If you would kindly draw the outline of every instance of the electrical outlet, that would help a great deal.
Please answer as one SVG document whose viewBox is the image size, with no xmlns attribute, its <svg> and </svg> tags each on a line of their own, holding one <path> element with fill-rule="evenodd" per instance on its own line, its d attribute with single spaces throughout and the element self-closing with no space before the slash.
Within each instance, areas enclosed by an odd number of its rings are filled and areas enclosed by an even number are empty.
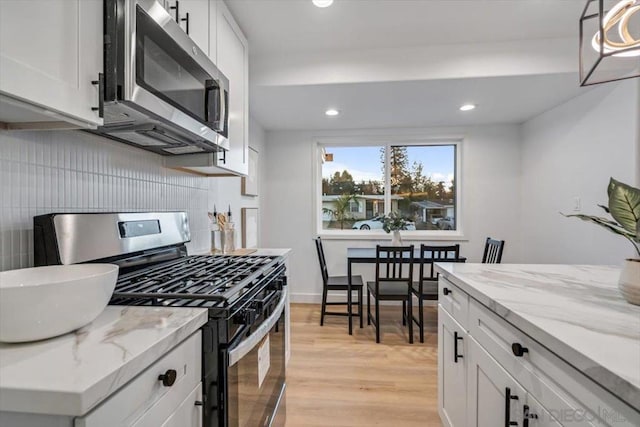
<svg viewBox="0 0 640 427">
<path fill-rule="evenodd" d="M 576 196 L 576 197 L 573 198 L 573 210 L 574 212 L 578 212 L 581 211 L 581 198 Z"/>
</svg>

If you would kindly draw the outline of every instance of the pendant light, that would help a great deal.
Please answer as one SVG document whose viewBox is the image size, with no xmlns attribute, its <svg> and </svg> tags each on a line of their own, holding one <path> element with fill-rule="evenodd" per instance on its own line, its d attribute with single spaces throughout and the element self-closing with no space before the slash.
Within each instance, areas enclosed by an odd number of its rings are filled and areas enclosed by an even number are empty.
<svg viewBox="0 0 640 427">
<path fill-rule="evenodd" d="M 583 13 L 580 19 L 580 80 L 581 86 L 585 86 L 630 78 L 640 77 L 640 0 L 587 0 Z"/>
</svg>

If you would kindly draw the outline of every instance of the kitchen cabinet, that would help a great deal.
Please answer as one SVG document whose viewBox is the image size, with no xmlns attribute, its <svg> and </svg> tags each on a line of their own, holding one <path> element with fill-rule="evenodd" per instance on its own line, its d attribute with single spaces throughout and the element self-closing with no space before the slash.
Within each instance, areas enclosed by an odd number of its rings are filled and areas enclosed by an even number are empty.
<svg viewBox="0 0 640 427">
<path fill-rule="evenodd" d="M 209 56 L 220 70 L 229 80 L 229 123 L 228 132 L 229 150 L 224 153 L 213 154 L 209 153 L 185 155 L 165 158 L 165 166 L 193 172 L 203 175 L 212 176 L 243 176 L 248 174 L 248 151 L 249 147 L 248 134 L 249 120 L 248 85 L 248 42 L 225 3 L 218 0 L 210 0 L 209 5 Z M 201 3 L 201 0 L 187 0 L 188 2 Z M 180 0 L 180 10 L 183 10 L 183 0 Z"/>
<path fill-rule="evenodd" d="M 205 309 L 108 306 L 98 319 L 77 332 L 39 342 L 0 346 L 0 396 L 0 426 L 23 427 L 98 427 L 131 426 L 144 427 L 173 426 L 202 427 L 202 333 L 199 328 L 207 321 L 208 314 Z M 11 360 L 20 360 L 20 364 L 10 363 Z"/>
<path fill-rule="evenodd" d="M 596 385 L 577 370 L 536 341 L 468 294 L 461 287 L 444 277 L 441 271 L 439 282 L 438 331 L 438 398 L 440 419 L 445 427 L 471 426 L 476 427 L 516 426 L 527 427 L 551 427 L 568 426 L 592 427 L 596 426 L 629 427 L 640 425 L 640 414 L 615 396 Z"/>
<path fill-rule="evenodd" d="M 443 367 L 438 372 L 438 403 L 442 421 L 445 427 L 465 426 L 467 379 L 467 363 L 466 363 L 468 339 L 466 332 L 460 324 L 441 307 L 438 307 L 438 348 L 442 350 L 439 356 L 439 361 Z"/>
<path fill-rule="evenodd" d="M 99 0 L 1 0 L 0 5 L 0 122 L 8 124 L 4 127 L 29 127 L 28 123 L 41 128 L 45 122 L 66 122 L 78 127 L 94 128 L 104 123 L 95 109 L 99 104 L 99 94 L 98 85 L 94 83 L 103 69 L 103 39 L 102 32 L 103 2 Z"/>
<path fill-rule="evenodd" d="M 215 58 L 210 55 L 209 46 L 210 40 L 209 36 L 210 28 L 210 14 L 209 12 L 210 4 L 215 2 L 208 0 L 164 0 L 160 2 L 181 27 L 199 47 L 206 54 L 215 62 Z"/>
</svg>

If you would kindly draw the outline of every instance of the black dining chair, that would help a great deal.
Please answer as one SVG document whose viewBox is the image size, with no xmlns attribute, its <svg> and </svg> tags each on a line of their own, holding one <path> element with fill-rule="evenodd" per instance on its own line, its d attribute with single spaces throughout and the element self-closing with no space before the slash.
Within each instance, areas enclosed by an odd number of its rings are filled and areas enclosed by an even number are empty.
<svg viewBox="0 0 640 427">
<path fill-rule="evenodd" d="M 321 238 L 314 239 L 316 246 L 323 283 L 323 290 L 320 325 L 323 326 L 325 315 L 348 316 L 349 312 L 331 312 L 327 311 L 327 306 L 348 306 L 348 299 L 345 301 L 337 301 L 327 302 L 327 297 L 328 291 L 344 291 L 345 295 L 348 290 L 348 276 L 329 276 Z M 353 274 L 351 287 L 352 291 L 357 291 L 357 300 L 350 303 L 358 306 L 358 313 L 351 313 L 360 317 L 360 329 L 363 325 L 363 280 L 361 276 Z"/>
<path fill-rule="evenodd" d="M 498 240 L 487 237 L 485 245 L 482 259 L 482 263 L 501 263 L 505 241 L 503 240 Z"/>
<path fill-rule="evenodd" d="M 412 317 L 412 321 L 416 323 L 419 328 L 420 343 L 424 343 L 424 310 L 423 303 L 426 299 L 434 301 L 438 299 L 438 275 L 434 268 L 434 262 L 460 262 L 460 248 L 459 244 L 447 246 L 431 246 L 422 244 L 420 248 L 420 254 L 419 281 L 412 284 L 412 293 L 418 298 L 418 317 Z"/>
<path fill-rule="evenodd" d="M 379 302 L 387 300 L 394 301 L 403 301 L 403 326 L 408 324 L 409 334 L 409 343 L 413 344 L 412 299 L 411 287 L 413 275 L 413 258 L 414 246 L 391 247 L 376 245 L 376 259 L 375 282 L 367 281 L 367 321 L 369 325 L 373 323 L 376 331 L 376 343 L 380 342 L 380 316 Z M 375 317 L 371 315 L 370 304 L 371 295 L 375 300 Z"/>
</svg>

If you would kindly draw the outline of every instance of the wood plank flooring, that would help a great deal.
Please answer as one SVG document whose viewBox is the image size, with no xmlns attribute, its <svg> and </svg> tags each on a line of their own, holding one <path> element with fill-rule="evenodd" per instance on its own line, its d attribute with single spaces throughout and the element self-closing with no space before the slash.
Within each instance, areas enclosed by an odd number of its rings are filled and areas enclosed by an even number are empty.
<svg viewBox="0 0 640 427">
<path fill-rule="evenodd" d="M 325 326 L 319 327 L 320 306 L 309 304 L 292 304 L 291 309 L 291 357 L 287 372 L 287 427 L 355 427 L 359 426 L 422 427 L 441 427 L 437 409 L 437 311 L 435 307 L 425 307 L 425 344 L 420 344 L 416 327 L 414 345 L 408 344 L 406 328 L 401 324 L 401 306 L 381 306 L 382 342 L 376 345 L 373 326 L 366 326 L 366 316 L 363 330 L 354 322 L 354 335 L 348 336 L 346 317 L 331 316 L 325 317 Z"/>
</svg>

